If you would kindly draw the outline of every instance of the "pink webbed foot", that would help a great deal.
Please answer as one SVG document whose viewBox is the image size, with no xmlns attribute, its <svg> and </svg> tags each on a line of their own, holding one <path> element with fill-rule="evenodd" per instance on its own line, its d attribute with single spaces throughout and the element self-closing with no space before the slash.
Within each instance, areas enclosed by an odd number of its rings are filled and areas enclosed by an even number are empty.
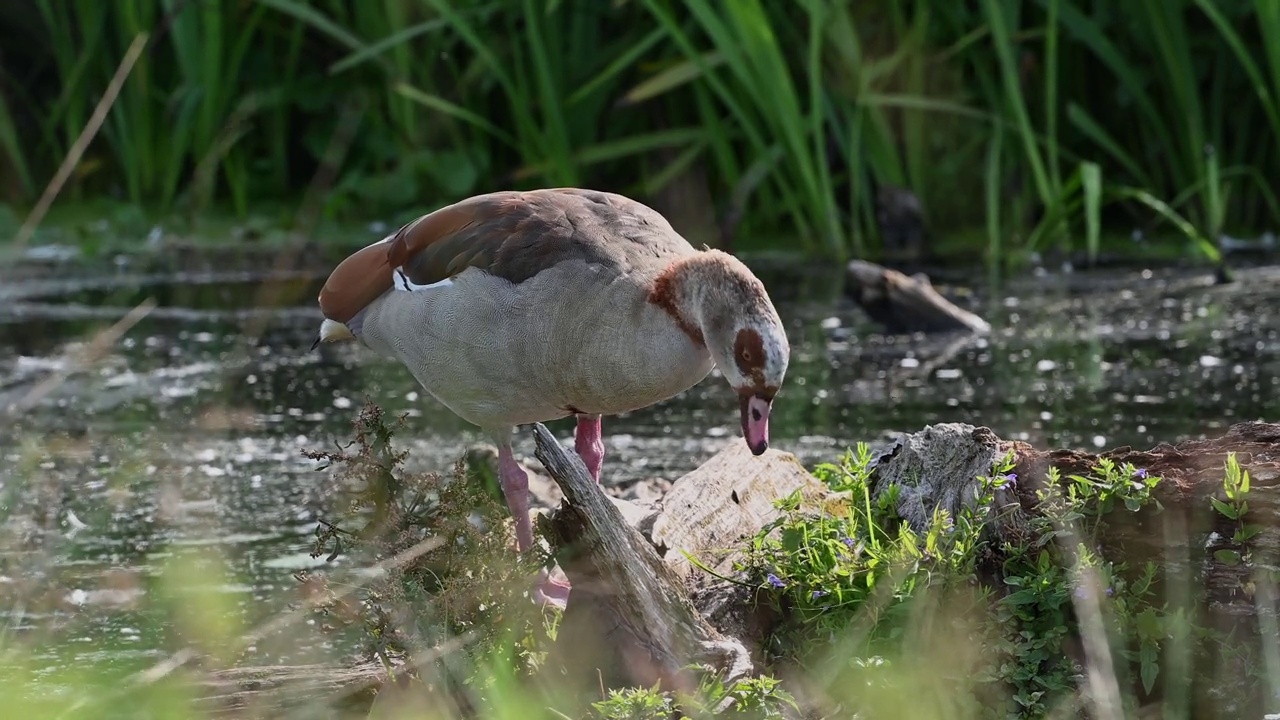
<svg viewBox="0 0 1280 720">
<path fill-rule="evenodd" d="M 600 478 L 600 473 L 604 457 L 604 447 L 601 428 L 601 417 L 597 415 L 578 415 L 575 436 L 575 450 L 583 461 L 588 471 L 594 480 L 599 484 Z"/>
<path fill-rule="evenodd" d="M 515 459 L 509 443 L 501 443 L 499 447 L 499 477 L 508 508 L 515 523 L 517 550 L 521 553 L 529 552 L 533 545 L 533 530 L 529 513 L 528 476 Z M 563 610 L 567 605 L 571 587 L 567 578 L 558 567 L 550 574 L 545 568 L 539 571 L 538 581 L 533 590 L 534 599 L 543 606 L 552 605 Z"/>
</svg>

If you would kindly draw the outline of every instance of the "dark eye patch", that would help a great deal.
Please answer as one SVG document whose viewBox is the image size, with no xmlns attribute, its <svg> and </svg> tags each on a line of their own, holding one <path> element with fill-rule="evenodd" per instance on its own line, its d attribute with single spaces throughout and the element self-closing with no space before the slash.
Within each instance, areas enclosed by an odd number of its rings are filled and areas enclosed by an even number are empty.
<svg viewBox="0 0 1280 720">
<path fill-rule="evenodd" d="M 766 357 L 762 338 L 755 329 L 743 329 L 737 333 L 734 346 L 734 359 L 738 369 L 744 376 L 751 378 L 758 383 L 763 383 L 763 371 Z"/>
</svg>

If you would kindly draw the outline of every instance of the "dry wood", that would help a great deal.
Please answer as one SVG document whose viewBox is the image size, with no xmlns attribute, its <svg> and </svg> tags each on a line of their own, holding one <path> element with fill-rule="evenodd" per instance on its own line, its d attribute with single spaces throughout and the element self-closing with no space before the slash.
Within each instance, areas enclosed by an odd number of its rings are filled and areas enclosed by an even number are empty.
<svg viewBox="0 0 1280 720">
<path fill-rule="evenodd" d="M 751 454 L 745 443 L 735 441 L 705 463 L 678 480 L 661 500 L 660 508 L 646 529 L 651 542 L 657 547 L 666 563 L 682 580 L 699 613 L 718 630 L 737 639 L 759 660 L 760 641 L 768 634 L 773 619 L 754 603 L 754 588 L 720 578 L 742 579 L 734 566 L 744 558 L 748 540 L 780 515 L 773 503 L 799 490 L 807 506 L 826 493 L 826 488 L 807 471 L 793 454 L 772 449 L 758 457 Z M 714 572 L 709 573 L 690 562 L 689 556 Z"/>
<path fill-rule="evenodd" d="M 558 544 L 578 550 L 577 560 L 566 563 L 565 570 L 575 585 L 563 623 L 571 627 L 586 614 L 596 629 L 588 635 L 607 638 L 603 646 L 617 651 L 630 681 L 649 685 L 660 679 L 666 688 L 695 689 L 686 669 L 694 663 L 708 663 L 722 670 L 730 681 L 748 674 L 753 670 L 747 651 L 736 640 L 726 637 L 704 620 L 692 605 L 678 576 L 665 565 L 652 545 L 626 521 L 622 512 L 588 473 L 580 458 L 568 452 L 541 423 L 534 426 L 535 454 L 564 493 L 566 501 L 555 514 L 551 525 Z"/>
<path fill-rule="evenodd" d="M 910 277 L 900 272 L 867 261 L 853 260 L 847 267 L 847 291 L 872 319 L 881 324 L 891 333 L 966 331 L 983 334 L 990 332 L 990 325 L 980 317 L 955 305 L 937 292 L 926 276 L 919 274 Z"/>
<path fill-rule="evenodd" d="M 1103 457 L 1119 464 L 1129 463 L 1163 479 L 1152 492 L 1163 508 L 1161 513 L 1112 513 L 1103 542 L 1131 562 L 1158 557 L 1168 559 L 1171 548 L 1183 556 L 1182 562 L 1206 560 L 1204 582 L 1219 600 L 1225 600 L 1241 587 L 1240 569 L 1220 567 L 1212 561 L 1212 551 L 1223 547 L 1232 531 L 1230 521 L 1212 508 L 1209 497 L 1225 498 L 1222 485 L 1228 453 L 1235 453 L 1239 464 L 1252 474 L 1248 521 L 1259 524 L 1263 531 L 1249 542 L 1260 562 L 1272 564 L 1280 554 L 1280 423 L 1239 423 L 1217 438 L 1160 444 L 1146 451 L 1126 446 L 1095 454 L 1074 450 L 1038 450 L 1023 442 L 1002 440 L 987 428 L 955 423 L 938 424 L 904 436 L 874 462 L 873 491 L 878 493 L 892 486 L 899 486 L 899 514 L 917 529 L 926 528 L 933 507 L 939 506 L 953 513 L 976 492 L 976 477 L 989 473 L 995 460 L 1012 451 L 1017 479 L 1015 488 L 997 493 L 996 506 L 1016 502 L 1023 516 L 1038 512 L 1037 491 L 1046 487 L 1051 466 L 1062 476 L 1088 475 Z M 1003 525 L 1007 533 L 1017 533 L 1020 526 L 1016 513 Z"/>
</svg>

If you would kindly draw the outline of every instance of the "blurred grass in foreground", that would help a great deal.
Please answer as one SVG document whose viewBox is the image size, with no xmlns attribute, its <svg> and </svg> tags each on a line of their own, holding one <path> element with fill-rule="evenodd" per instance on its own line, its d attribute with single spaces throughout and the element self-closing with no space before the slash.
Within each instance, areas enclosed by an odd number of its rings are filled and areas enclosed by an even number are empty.
<svg viewBox="0 0 1280 720">
<path fill-rule="evenodd" d="M 360 413 L 351 445 L 309 453 L 337 482 L 331 513 L 317 527 L 313 554 L 337 564 L 296 574 L 297 585 L 282 592 L 291 609 L 251 622 L 216 589 L 227 582 L 216 549 L 173 549 L 144 585 L 142 621 L 168 639 L 164 656 L 122 659 L 102 638 L 83 642 L 60 631 L 55 596 L 66 590 L 16 579 L 47 577 L 48 553 L 57 552 L 58 518 L 41 514 L 40 492 L 6 484 L 6 604 L 32 626 L 4 633 L 0 654 L 0 704 L 30 719 L 107 717 L 198 718 L 235 707 L 232 717 L 387 718 L 669 718 L 676 709 L 693 718 L 728 705 L 731 717 L 782 718 L 802 707 L 810 717 L 926 718 L 1065 717 L 1227 717 L 1274 708 L 1280 672 L 1263 636 L 1200 626 L 1196 613 L 1202 598 L 1155 562 L 1131 563 L 1103 541 L 1113 516 L 1162 518 L 1152 494 L 1162 480 L 1138 468 L 1102 462 L 1089 475 L 1050 479 L 1062 492 L 1041 491 L 1040 510 L 1017 543 L 995 531 L 1008 517 L 995 498 L 1019 481 L 1006 460 L 980 481 L 974 505 L 953 518 L 937 510 L 925 532 L 914 531 L 897 515 L 895 494 L 871 497 L 868 487 L 870 453 L 864 444 L 816 474 L 834 493 L 818 508 L 802 507 L 798 496 L 780 499 L 781 518 L 750 541 L 743 579 L 758 586 L 758 600 L 778 622 L 765 641 L 766 675 L 729 686 L 708 675 L 696 694 L 680 696 L 655 688 L 609 688 L 603 678 L 565 675 L 557 658 L 587 655 L 590 648 L 557 646 L 558 622 L 522 597 L 543 557 L 515 558 L 505 510 L 484 464 L 461 464 L 449 475 L 406 473 L 393 439 L 398 425 L 370 403 Z M 1232 456 L 1223 470 L 1223 494 L 1213 507 L 1235 530 L 1217 560 L 1242 566 L 1260 605 L 1276 599 L 1276 577 L 1251 550 L 1259 531 L 1248 511 L 1249 478 Z M 209 680 L 241 665 L 246 650 L 268 655 L 319 635 L 335 641 L 294 672 L 296 684 L 247 693 L 245 681 L 273 685 L 270 663 Z M 28 443 L 26 472 L 38 483 L 38 460 L 58 449 Z M 389 669 L 402 678 L 370 696 L 367 684 Z M 50 663 L 51 648 L 79 643 L 72 662 Z"/>
</svg>

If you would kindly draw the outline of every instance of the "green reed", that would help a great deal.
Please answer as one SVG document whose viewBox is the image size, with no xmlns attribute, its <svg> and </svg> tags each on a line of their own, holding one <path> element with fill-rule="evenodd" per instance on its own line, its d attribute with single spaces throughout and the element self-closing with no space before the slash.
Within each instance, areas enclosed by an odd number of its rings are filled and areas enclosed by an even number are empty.
<svg viewBox="0 0 1280 720">
<path fill-rule="evenodd" d="M 493 188 L 576 184 L 617 190 L 650 199 L 679 180 L 705 184 L 715 218 L 766 244 L 827 257 L 874 256 L 880 249 L 876 191 L 890 186 L 915 192 L 935 240 L 985 228 L 988 260 L 1006 270 L 1045 248 L 1082 249 L 1096 259 L 1106 238 L 1137 231 L 1186 243 L 1187 252 L 1215 259 L 1218 236 L 1273 228 L 1280 215 L 1273 179 L 1280 152 L 1280 3 L 1275 0 L 982 0 L 977 3 L 823 0 L 787 3 L 663 0 L 594 4 L 531 0 L 316 0 L 33 1 L 12 27 L 35 29 L 37 41 L 13 45 L 18 30 L 0 29 L 0 42 L 9 47 L 0 102 L 0 150 L 10 161 L 8 192 L 32 203 L 82 130 L 124 49 L 140 31 L 152 37 L 66 190 L 72 200 L 114 195 L 156 213 L 185 208 L 192 219 L 224 207 L 243 217 L 259 204 L 316 195 L 326 216 L 406 215 Z"/>
</svg>

